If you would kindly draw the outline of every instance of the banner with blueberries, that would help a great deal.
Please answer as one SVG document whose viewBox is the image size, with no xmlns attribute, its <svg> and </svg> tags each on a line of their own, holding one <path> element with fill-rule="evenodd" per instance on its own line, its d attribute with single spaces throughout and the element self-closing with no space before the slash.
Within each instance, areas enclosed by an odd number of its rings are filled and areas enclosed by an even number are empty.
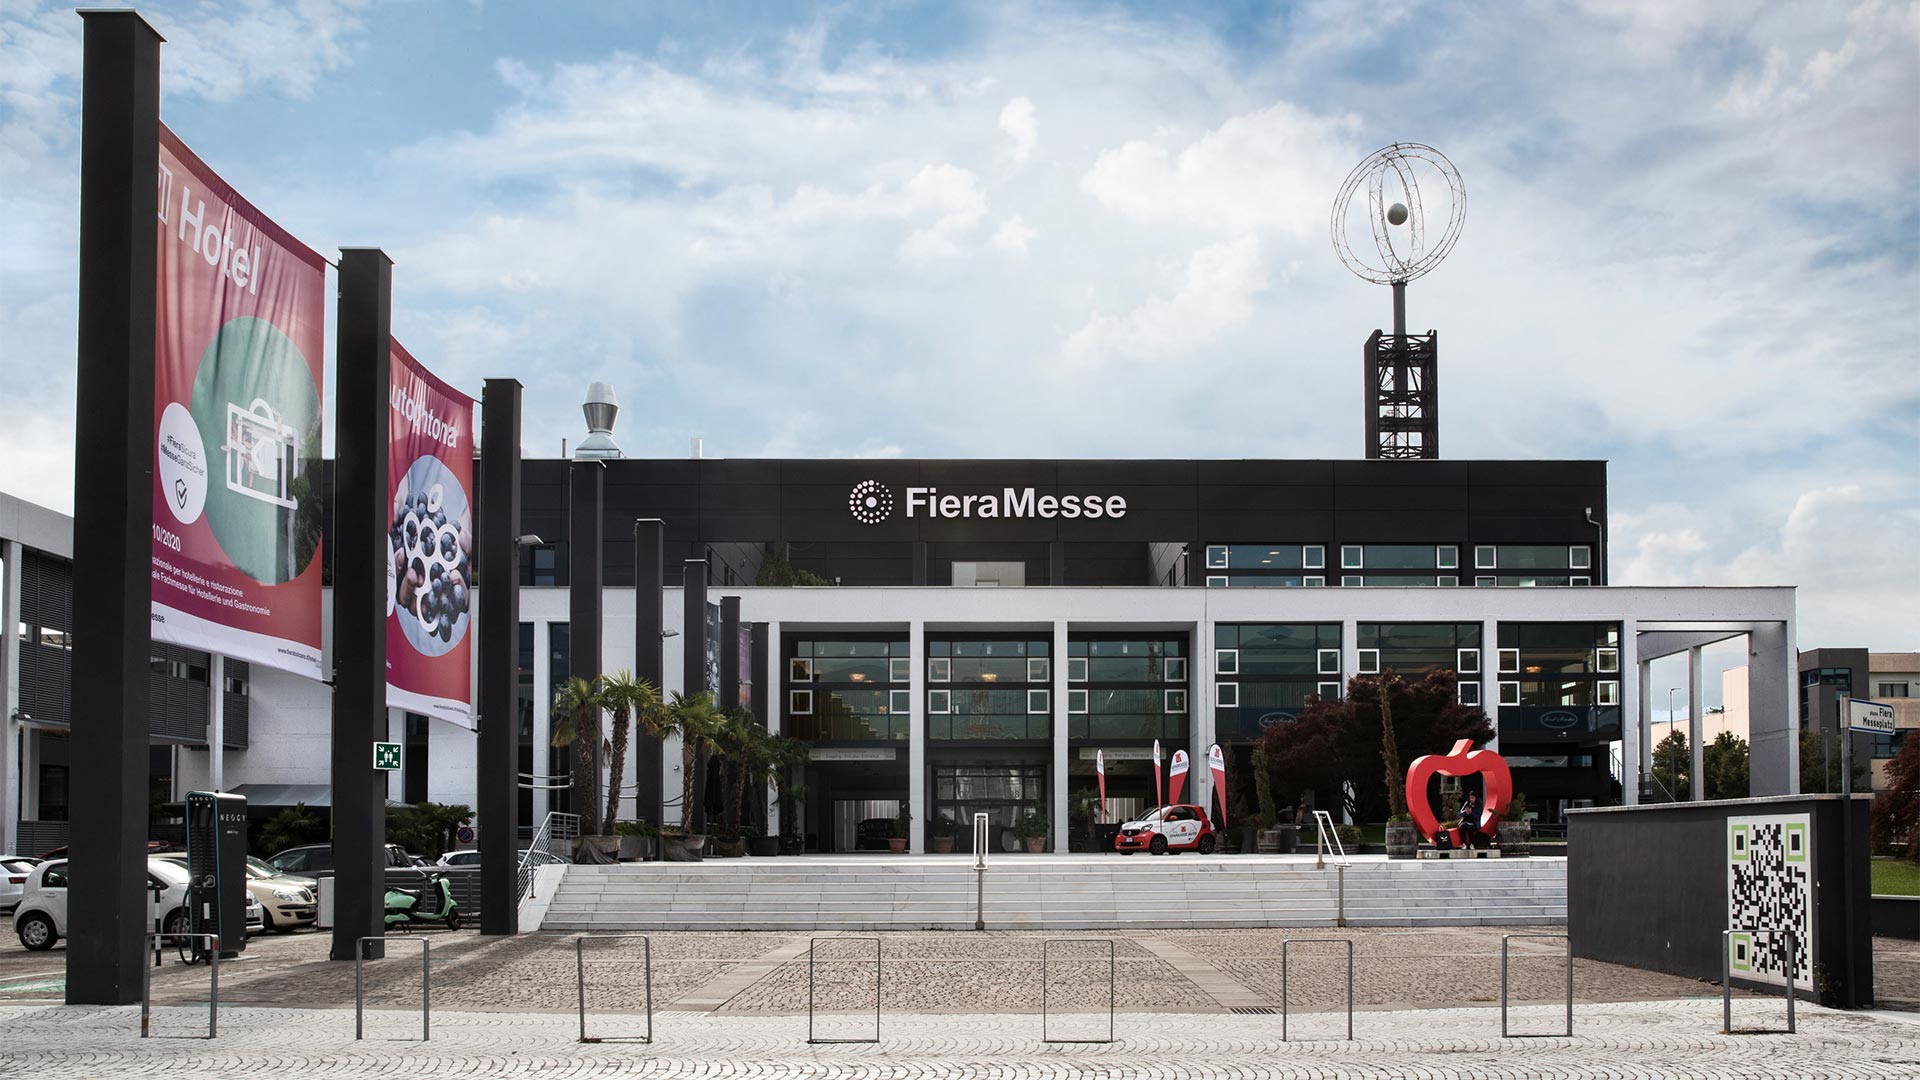
<svg viewBox="0 0 1920 1080">
<path fill-rule="evenodd" d="M 160 131 L 154 418 L 155 434 L 151 620 L 152 638 L 321 679 L 321 531 L 324 509 L 320 480 L 325 262 L 240 196 L 163 124 Z"/>
<path fill-rule="evenodd" d="M 389 482 L 392 512 L 389 528 L 387 665 L 387 701 L 390 705 L 472 727 L 471 665 L 473 517 L 473 400 L 437 378 L 395 341 L 391 346 Z"/>
</svg>

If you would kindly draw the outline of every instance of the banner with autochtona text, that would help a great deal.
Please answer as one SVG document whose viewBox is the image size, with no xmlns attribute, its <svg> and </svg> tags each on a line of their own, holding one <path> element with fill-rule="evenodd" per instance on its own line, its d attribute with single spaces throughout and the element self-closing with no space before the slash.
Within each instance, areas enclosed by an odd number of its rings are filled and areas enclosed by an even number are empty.
<svg viewBox="0 0 1920 1080">
<path fill-rule="evenodd" d="M 316 678 L 322 677 L 320 472 L 325 261 L 241 197 L 163 125 L 160 132 L 153 470 L 152 637 Z M 78 418 L 83 438 L 90 417 Z"/>
<path fill-rule="evenodd" d="M 391 344 L 389 482 L 387 680 L 387 704 L 472 727 L 473 516 L 473 400 L 437 378 L 395 341 Z"/>
</svg>

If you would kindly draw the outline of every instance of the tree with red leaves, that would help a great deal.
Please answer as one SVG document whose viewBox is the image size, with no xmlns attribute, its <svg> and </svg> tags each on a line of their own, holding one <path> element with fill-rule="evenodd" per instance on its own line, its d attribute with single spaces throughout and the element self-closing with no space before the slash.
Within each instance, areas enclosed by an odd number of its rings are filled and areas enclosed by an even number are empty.
<svg viewBox="0 0 1920 1080">
<path fill-rule="evenodd" d="M 1920 864 L 1920 736 L 1910 733 L 1903 738 L 1901 748 L 1888 763 L 1885 770 L 1887 787 L 1873 802 L 1871 813 L 1871 831 L 1873 850 L 1878 853 L 1901 856 Z"/>
</svg>

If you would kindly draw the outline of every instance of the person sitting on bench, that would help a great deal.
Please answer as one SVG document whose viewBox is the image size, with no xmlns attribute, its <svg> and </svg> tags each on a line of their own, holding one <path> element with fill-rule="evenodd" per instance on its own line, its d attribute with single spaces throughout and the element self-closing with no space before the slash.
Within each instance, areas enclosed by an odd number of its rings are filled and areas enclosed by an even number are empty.
<svg viewBox="0 0 1920 1080">
<path fill-rule="evenodd" d="M 1471 850 L 1479 846 L 1477 842 L 1479 835 L 1477 827 L 1479 815 L 1479 802 L 1477 794 L 1470 792 L 1463 794 L 1459 816 L 1459 847 L 1464 850 Z"/>
</svg>

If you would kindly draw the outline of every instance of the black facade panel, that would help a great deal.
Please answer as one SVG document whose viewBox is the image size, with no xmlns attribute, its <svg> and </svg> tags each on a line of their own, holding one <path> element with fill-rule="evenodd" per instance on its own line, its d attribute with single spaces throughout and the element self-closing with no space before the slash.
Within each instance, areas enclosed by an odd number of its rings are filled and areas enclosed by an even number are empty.
<svg viewBox="0 0 1920 1080">
<path fill-rule="evenodd" d="M 1444 511 L 1426 510 L 1404 511 L 1373 510 L 1369 511 L 1343 511 L 1335 515 L 1335 530 L 1340 544 L 1415 543 L 1422 544 L 1452 542 L 1467 535 L 1472 517 L 1464 511 Z"/>
</svg>

